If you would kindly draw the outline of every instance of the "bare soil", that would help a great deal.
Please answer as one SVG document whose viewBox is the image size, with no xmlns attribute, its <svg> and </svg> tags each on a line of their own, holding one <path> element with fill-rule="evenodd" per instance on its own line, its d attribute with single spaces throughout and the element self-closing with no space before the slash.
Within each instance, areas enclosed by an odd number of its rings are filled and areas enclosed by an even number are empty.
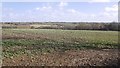
<svg viewBox="0 0 120 68">
<path fill-rule="evenodd" d="M 57 53 L 58 52 L 54 53 L 37 53 L 33 55 L 28 55 L 26 54 L 11 58 L 4 58 L 3 61 L 3 66 L 117 66 L 118 64 L 118 60 L 120 59 L 118 55 L 118 50 L 116 49 L 105 49 L 101 50 L 87 50 L 71 51 L 62 52 L 60 53 L 61 52 Z"/>
</svg>

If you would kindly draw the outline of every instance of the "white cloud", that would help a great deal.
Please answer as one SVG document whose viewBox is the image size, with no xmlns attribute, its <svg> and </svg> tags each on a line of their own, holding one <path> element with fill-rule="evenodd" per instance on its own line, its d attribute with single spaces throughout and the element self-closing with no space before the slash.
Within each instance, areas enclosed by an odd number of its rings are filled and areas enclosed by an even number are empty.
<svg viewBox="0 0 120 68">
<path fill-rule="evenodd" d="M 24 11 L 25 12 L 18 12 L 20 13 L 16 12 L 18 11 L 14 12 L 15 10 L 10 11 L 12 12 L 8 12 L 8 10 L 4 10 L 3 12 L 4 18 L 3 18 L 4 20 L 8 18 L 9 21 L 59 21 L 57 22 L 62 21 L 79 21 L 77 22 L 82 21 L 92 21 L 90 22 L 95 21 L 117 21 L 117 16 L 118 18 L 117 14 L 117 10 L 116 12 L 117 5 L 114 5 L 110 7 L 109 6 L 102 9 L 104 10 L 103 12 L 93 13 L 87 13 L 79 11 L 73 8 L 68 8 L 58 7 L 60 6 L 54 7 L 49 5 L 45 6 L 47 5 L 44 6 L 44 5 L 41 7 L 37 7 L 33 9 Z M 65 5 L 65 4 L 62 6 L 66 6 L 69 4 Z M 62 8 L 64 10 L 62 10 L 58 8 Z"/>
<path fill-rule="evenodd" d="M 38 7 L 34 9 L 39 10 L 41 9 Z"/>
<path fill-rule="evenodd" d="M 44 11 L 52 9 L 52 7 L 50 6 L 44 6 L 42 7 L 36 7 L 35 10 Z"/>
<path fill-rule="evenodd" d="M 40 9 L 43 10 L 48 10 L 53 8 L 50 6 L 44 6 Z"/>
<path fill-rule="evenodd" d="M 110 7 L 105 7 L 105 9 L 104 9 L 106 14 L 115 18 L 118 18 L 118 5 L 114 4 L 116 5 L 114 5 Z"/>
<path fill-rule="evenodd" d="M 100 16 L 104 17 L 102 18 L 104 19 L 112 21 L 118 21 L 118 6 L 116 5 L 114 5 L 110 7 L 105 7 L 104 10 L 104 12 L 102 12 L 98 15 Z"/>
<path fill-rule="evenodd" d="M 68 9 L 68 11 L 74 13 L 79 12 L 74 9 Z"/>
<path fill-rule="evenodd" d="M 113 7 L 105 7 L 105 11 L 109 12 L 114 11 L 116 11 L 114 12 L 118 11 L 118 6 L 116 5 L 111 6 Z"/>
<path fill-rule="evenodd" d="M 57 6 L 62 7 L 69 5 L 67 4 L 69 3 L 63 2 L 59 2 L 61 3 Z"/>
</svg>

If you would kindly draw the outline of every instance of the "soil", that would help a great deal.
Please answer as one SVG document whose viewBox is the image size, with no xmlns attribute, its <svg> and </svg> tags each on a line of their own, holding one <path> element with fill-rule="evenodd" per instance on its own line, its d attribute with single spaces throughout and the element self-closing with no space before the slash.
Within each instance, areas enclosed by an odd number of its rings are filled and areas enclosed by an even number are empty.
<svg viewBox="0 0 120 68">
<path fill-rule="evenodd" d="M 118 55 L 118 50 L 116 49 L 111 49 L 95 50 L 90 50 L 86 49 L 88 50 L 83 50 L 75 51 L 71 50 L 71 51 L 62 52 L 56 53 L 58 52 L 54 53 L 37 53 L 33 55 L 28 55 L 26 54 L 22 55 L 12 58 L 4 58 L 3 61 L 3 66 L 117 66 L 118 64 L 118 60 L 120 59 Z"/>
</svg>

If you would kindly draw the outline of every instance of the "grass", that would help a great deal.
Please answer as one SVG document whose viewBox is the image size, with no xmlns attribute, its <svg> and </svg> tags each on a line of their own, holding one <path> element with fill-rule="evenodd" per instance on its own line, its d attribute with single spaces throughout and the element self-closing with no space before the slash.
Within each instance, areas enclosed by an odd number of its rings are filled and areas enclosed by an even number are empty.
<svg viewBox="0 0 120 68">
<path fill-rule="evenodd" d="M 11 57 L 23 54 L 33 54 L 37 52 L 38 53 L 47 53 L 60 52 L 64 52 L 69 50 L 73 50 L 90 49 L 106 49 L 117 48 L 118 46 L 118 32 L 116 31 L 100 31 L 84 30 L 62 30 L 46 29 L 14 29 L 4 29 L 3 32 L 3 38 L 6 37 L 10 39 L 3 39 L 2 43 L 3 47 L 3 53 L 5 57 Z M 23 36 L 26 38 L 19 38 Z"/>
</svg>

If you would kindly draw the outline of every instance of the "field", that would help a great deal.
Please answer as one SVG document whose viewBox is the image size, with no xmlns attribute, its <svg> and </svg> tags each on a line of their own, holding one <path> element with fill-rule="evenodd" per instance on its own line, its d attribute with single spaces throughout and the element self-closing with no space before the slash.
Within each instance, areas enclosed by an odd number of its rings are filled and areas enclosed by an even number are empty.
<svg viewBox="0 0 120 68">
<path fill-rule="evenodd" d="M 116 31 L 106 31 L 88 30 L 71 30 L 53 29 L 3 29 L 2 31 L 2 35 L 3 57 L 3 66 L 23 65 L 21 66 L 30 65 L 35 66 L 35 65 L 59 66 L 64 66 L 66 65 L 71 66 L 76 66 L 81 65 L 79 66 L 89 65 L 93 66 L 94 65 L 100 65 L 98 66 L 105 65 L 117 65 L 118 55 L 118 49 L 117 51 L 118 45 L 118 32 Z"/>
</svg>

